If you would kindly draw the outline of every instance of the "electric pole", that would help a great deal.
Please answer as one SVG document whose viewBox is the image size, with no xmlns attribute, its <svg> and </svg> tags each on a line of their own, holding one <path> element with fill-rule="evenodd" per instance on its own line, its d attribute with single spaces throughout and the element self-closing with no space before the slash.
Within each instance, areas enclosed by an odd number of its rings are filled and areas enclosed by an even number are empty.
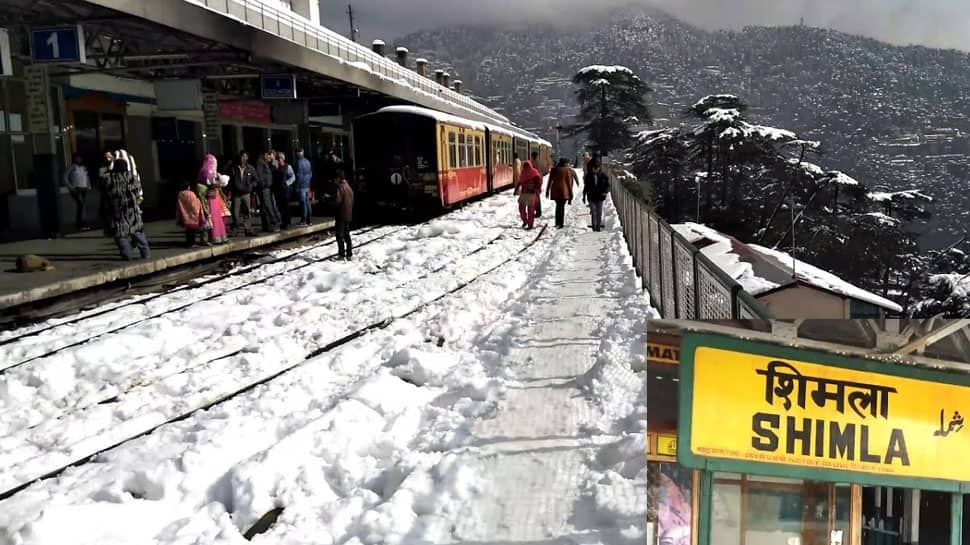
<svg viewBox="0 0 970 545">
<path fill-rule="evenodd" d="M 349 17 L 350 27 L 350 39 L 355 42 L 357 41 L 358 30 L 356 28 L 354 22 L 354 15 L 352 5 L 348 4 L 348 8 L 347 13 Z"/>
</svg>

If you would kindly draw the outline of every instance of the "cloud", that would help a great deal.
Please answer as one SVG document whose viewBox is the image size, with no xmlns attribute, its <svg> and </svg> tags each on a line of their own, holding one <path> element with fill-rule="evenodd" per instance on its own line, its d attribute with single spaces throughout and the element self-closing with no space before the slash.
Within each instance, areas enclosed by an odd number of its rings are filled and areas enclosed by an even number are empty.
<svg viewBox="0 0 970 545">
<path fill-rule="evenodd" d="M 966 23 L 970 18 L 970 2 L 964 0 L 631 0 L 354 0 L 353 5 L 361 42 L 368 44 L 375 38 L 391 40 L 415 31 L 450 24 L 507 24 L 525 21 L 563 24 L 589 21 L 613 8 L 633 4 L 656 6 L 690 23 L 711 29 L 724 28 L 739 28 L 746 25 L 775 25 L 798 24 L 802 17 L 808 25 L 831 28 L 899 44 L 918 44 L 932 47 L 955 48 L 970 51 L 970 33 L 966 33 Z M 347 4 L 321 0 L 323 23 L 345 35 L 349 29 Z"/>
</svg>

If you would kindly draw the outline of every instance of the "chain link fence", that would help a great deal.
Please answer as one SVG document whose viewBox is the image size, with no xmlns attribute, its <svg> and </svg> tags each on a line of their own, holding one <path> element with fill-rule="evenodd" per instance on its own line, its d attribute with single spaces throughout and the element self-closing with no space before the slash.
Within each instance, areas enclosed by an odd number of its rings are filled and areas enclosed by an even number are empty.
<svg viewBox="0 0 970 545">
<path fill-rule="evenodd" d="M 741 319 L 767 320 L 772 317 L 767 308 L 748 293 L 737 283 L 650 209 L 642 199 L 633 194 L 620 179 L 619 173 L 625 172 L 620 164 L 603 163 L 610 177 L 612 196 L 635 267 L 642 280 L 642 288 L 648 291 L 652 306 L 666 319 L 720 320 Z"/>
</svg>

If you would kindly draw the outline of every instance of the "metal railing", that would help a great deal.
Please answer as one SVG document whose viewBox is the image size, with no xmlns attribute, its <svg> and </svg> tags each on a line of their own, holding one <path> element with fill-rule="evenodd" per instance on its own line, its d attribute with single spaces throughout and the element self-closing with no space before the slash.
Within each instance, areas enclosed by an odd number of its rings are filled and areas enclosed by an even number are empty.
<svg viewBox="0 0 970 545">
<path fill-rule="evenodd" d="M 235 19 L 315 51 L 332 57 L 357 68 L 397 82 L 436 99 L 500 123 L 509 124 L 508 118 L 489 108 L 463 95 L 441 85 L 432 79 L 400 65 L 395 61 L 380 55 L 368 48 L 281 6 L 269 5 L 257 0 L 183 0 Z"/>
<path fill-rule="evenodd" d="M 642 280 L 642 288 L 648 291 L 652 306 L 666 319 L 720 320 L 739 319 L 772 319 L 767 308 L 744 290 L 736 281 L 724 272 L 685 238 L 674 230 L 662 219 L 647 207 L 646 203 L 625 187 L 618 175 L 623 166 L 615 163 L 605 163 L 610 177 L 613 201 L 620 219 L 624 235 L 636 269 Z"/>
</svg>

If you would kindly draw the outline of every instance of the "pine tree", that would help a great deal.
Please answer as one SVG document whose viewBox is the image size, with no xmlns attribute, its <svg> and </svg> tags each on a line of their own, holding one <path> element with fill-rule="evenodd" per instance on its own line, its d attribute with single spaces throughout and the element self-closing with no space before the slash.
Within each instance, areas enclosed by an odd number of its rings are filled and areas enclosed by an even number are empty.
<svg viewBox="0 0 970 545">
<path fill-rule="evenodd" d="M 647 124 L 651 122 L 651 116 L 644 97 L 651 89 L 629 69 L 621 66 L 590 66 L 580 70 L 574 77 L 572 82 L 579 87 L 575 93 L 581 109 L 577 117 L 579 123 L 567 129 L 567 135 L 572 136 L 585 133 L 594 151 L 606 156 L 611 152 L 628 148 L 633 143 L 632 126 L 636 124 Z"/>
</svg>

